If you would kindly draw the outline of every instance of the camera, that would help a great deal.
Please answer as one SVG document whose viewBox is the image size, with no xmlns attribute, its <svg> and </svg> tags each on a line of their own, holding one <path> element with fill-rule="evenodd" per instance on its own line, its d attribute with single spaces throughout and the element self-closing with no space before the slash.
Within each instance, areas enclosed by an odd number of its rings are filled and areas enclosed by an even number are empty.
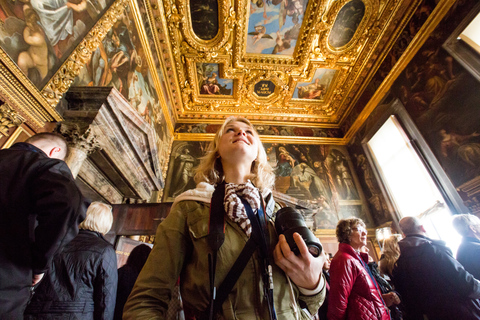
<svg viewBox="0 0 480 320">
<path fill-rule="evenodd" d="M 318 257 L 322 252 L 322 246 L 319 240 L 315 236 L 307 227 L 304 219 L 302 215 L 294 209 L 290 207 L 285 207 L 280 209 L 276 212 L 275 227 L 278 234 L 283 234 L 290 248 L 296 255 L 301 254 L 294 240 L 293 235 L 296 232 L 301 235 L 307 246 L 309 251 L 314 257 Z"/>
</svg>

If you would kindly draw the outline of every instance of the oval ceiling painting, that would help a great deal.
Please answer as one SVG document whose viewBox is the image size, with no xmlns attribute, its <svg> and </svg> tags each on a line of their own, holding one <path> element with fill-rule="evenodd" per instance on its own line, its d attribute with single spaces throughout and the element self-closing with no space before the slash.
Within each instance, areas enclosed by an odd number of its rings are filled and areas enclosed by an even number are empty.
<svg viewBox="0 0 480 320">
<path fill-rule="evenodd" d="M 218 0 L 190 0 L 190 9 L 191 21 L 193 30 L 198 37 L 203 40 L 212 40 L 217 34 L 219 29 L 218 20 Z"/>
<path fill-rule="evenodd" d="M 336 19 L 328 40 L 330 45 L 335 48 L 339 48 L 344 46 L 350 42 L 354 35 L 358 27 L 364 16 L 365 12 L 365 6 L 363 2 L 359 0 L 353 0 L 344 5 L 339 12 Z"/>
</svg>

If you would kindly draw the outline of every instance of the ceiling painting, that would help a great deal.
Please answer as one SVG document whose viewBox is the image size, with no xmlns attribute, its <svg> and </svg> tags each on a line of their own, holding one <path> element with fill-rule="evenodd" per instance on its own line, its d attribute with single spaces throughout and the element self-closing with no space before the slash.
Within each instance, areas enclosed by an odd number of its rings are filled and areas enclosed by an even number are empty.
<svg viewBox="0 0 480 320">
<path fill-rule="evenodd" d="M 300 99 L 315 100 L 322 101 L 331 87 L 336 71 L 331 69 L 320 69 L 322 68 L 316 70 L 313 78 L 311 82 L 301 82 L 297 83 L 294 93 L 293 98 L 296 99 Z"/>
<path fill-rule="evenodd" d="M 258 0 L 249 2 L 250 8 L 248 22 L 248 33 L 246 49 L 246 53 L 292 55 L 299 35 L 308 2 L 307 0 Z"/>
<path fill-rule="evenodd" d="M 198 83 L 199 85 L 199 91 L 200 95 L 224 95 L 231 96 L 233 89 L 233 80 L 219 78 L 219 65 L 211 63 L 197 63 L 196 66 Z"/>
<path fill-rule="evenodd" d="M 337 49 L 346 45 L 350 42 L 358 28 L 359 25 L 364 16 L 365 12 L 365 6 L 362 1 L 358 0 L 353 0 L 344 5 L 339 12 L 336 18 L 328 39 L 328 44 Z"/>
</svg>

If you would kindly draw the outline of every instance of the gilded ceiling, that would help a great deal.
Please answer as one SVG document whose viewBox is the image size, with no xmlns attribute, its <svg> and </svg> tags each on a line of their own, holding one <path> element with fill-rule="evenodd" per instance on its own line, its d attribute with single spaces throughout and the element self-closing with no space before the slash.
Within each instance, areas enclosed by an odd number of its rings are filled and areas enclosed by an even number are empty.
<svg viewBox="0 0 480 320">
<path fill-rule="evenodd" d="M 151 0 L 72 1 L 53 11 L 46 0 L 17 0 L 0 4 L 2 69 L 0 94 L 8 104 L 14 105 L 32 128 L 41 128 L 45 123 L 62 120 L 58 103 L 72 85 L 115 86 L 131 104 L 144 99 L 149 87 L 152 100 L 137 108 L 154 126 L 167 128 L 170 135 L 181 132 L 186 126 L 218 124 L 228 115 L 247 115 L 266 135 L 277 126 L 292 126 L 320 131 L 319 136 L 328 137 L 333 144 L 346 144 L 345 133 L 342 126 L 419 5 L 420 0 L 339 0 L 331 1 L 309 0 Z M 117 46 L 115 55 L 104 59 L 114 72 L 96 73 L 109 46 Z M 44 39 L 34 46 L 29 33 Z M 122 76 L 118 70 L 127 65 L 131 68 Z M 135 81 L 144 85 L 143 90 L 135 90 Z"/>
<path fill-rule="evenodd" d="M 160 1 L 151 6 L 152 16 L 157 23 L 157 31 L 166 26 L 167 32 L 160 34 L 160 42 L 170 43 L 170 49 L 162 52 L 170 57 L 175 71 L 175 83 L 181 95 L 175 106 L 175 122 L 205 122 L 205 117 L 211 122 L 231 114 L 247 115 L 250 119 L 273 124 L 317 126 L 327 128 L 338 128 L 361 94 L 419 1 L 386 1 L 356 0 L 346 1 L 280 0 L 198 1 L 181 0 L 174 3 Z"/>
</svg>

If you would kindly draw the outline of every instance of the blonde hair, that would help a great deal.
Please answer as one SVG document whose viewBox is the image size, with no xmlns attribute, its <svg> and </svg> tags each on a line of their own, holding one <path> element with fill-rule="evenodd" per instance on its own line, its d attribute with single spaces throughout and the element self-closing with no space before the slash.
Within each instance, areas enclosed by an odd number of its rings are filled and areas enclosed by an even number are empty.
<svg viewBox="0 0 480 320">
<path fill-rule="evenodd" d="M 113 223 L 112 207 L 110 205 L 100 202 L 92 202 L 88 208 L 86 213 L 86 217 L 84 221 L 79 225 L 79 229 L 88 230 L 98 232 L 102 234 L 106 234 L 110 230 Z"/>
<path fill-rule="evenodd" d="M 383 257 L 380 261 L 379 266 L 380 271 L 382 274 L 386 274 L 391 277 L 396 262 L 400 256 L 400 249 L 398 243 L 402 236 L 393 234 L 389 238 L 385 239 L 383 246 Z"/>
<path fill-rule="evenodd" d="M 240 122 L 248 125 L 252 130 L 257 141 L 258 149 L 257 159 L 252 162 L 249 178 L 255 186 L 262 191 L 273 188 L 275 180 L 273 169 L 268 162 L 267 156 L 258 134 L 250 122 L 250 121 L 245 118 L 232 116 L 226 119 L 225 121 L 217 132 L 213 141 L 210 145 L 205 156 L 201 158 L 201 161 L 195 172 L 195 183 L 207 182 L 213 185 L 218 184 L 224 181 L 224 174 L 219 153 L 219 143 L 222 136 L 227 125 L 233 122 Z"/>
</svg>

